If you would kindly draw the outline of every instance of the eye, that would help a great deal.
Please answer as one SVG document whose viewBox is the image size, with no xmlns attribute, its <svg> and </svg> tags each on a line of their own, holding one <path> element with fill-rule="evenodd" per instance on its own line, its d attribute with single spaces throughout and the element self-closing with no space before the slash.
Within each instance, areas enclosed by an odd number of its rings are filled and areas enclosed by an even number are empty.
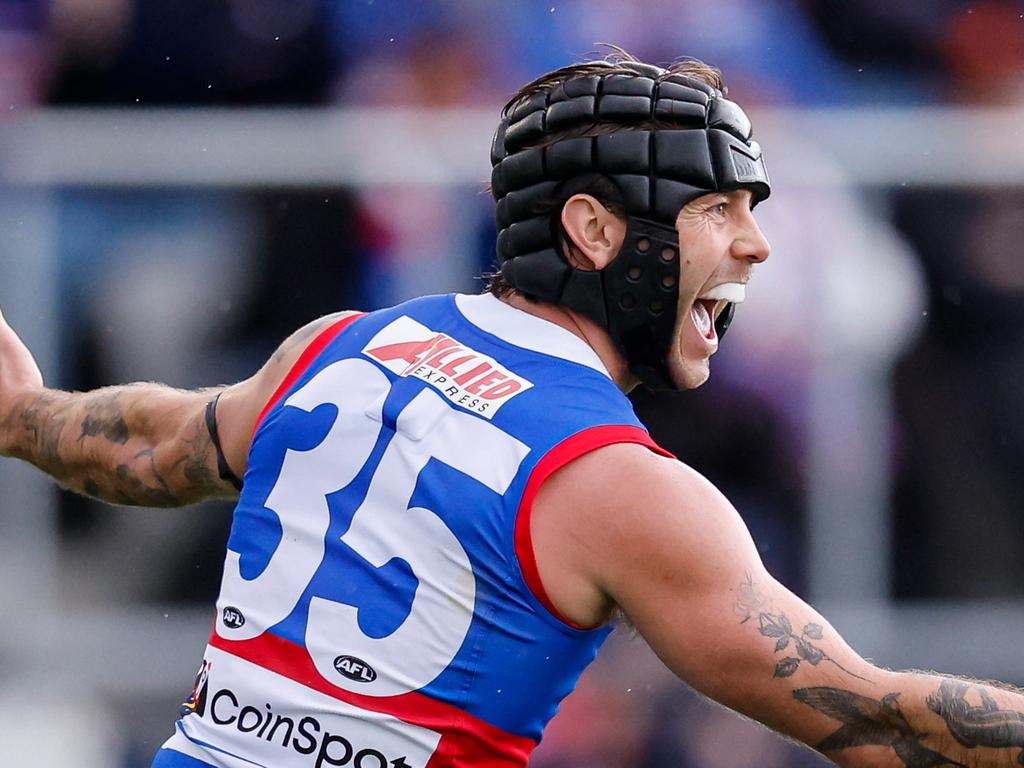
<svg viewBox="0 0 1024 768">
<path fill-rule="evenodd" d="M 729 203 L 725 199 L 711 204 L 708 209 L 709 212 L 720 216 L 725 216 L 728 210 Z"/>
</svg>

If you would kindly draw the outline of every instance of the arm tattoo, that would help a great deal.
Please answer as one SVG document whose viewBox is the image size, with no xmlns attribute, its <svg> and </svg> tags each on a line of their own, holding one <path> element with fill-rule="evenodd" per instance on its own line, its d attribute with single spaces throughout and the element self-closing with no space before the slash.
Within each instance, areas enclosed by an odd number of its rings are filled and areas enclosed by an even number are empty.
<svg viewBox="0 0 1024 768">
<path fill-rule="evenodd" d="M 971 684 L 961 680 L 944 679 L 937 690 L 927 697 L 927 706 L 934 712 L 942 717 L 955 739 L 964 747 L 1024 748 L 1024 718 L 1024 713 L 1000 708 L 984 686 Z M 976 689 L 981 701 L 981 705 L 970 705 L 965 696 L 972 688 Z M 1024 749 L 1016 758 L 1017 763 L 1024 765 Z"/>
<path fill-rule="evenodd" d="M 759 590 L 754 587 L 749 571 L 738 587 L 738 597 L 733 611 L 742 618 L 739 623 L 743 624 L 769 606 L 769 599 Z"/>
<path fill-rule="evenodd" d="M 800 688 L 792 692 L 795 699 L 844 724 L 814 747 L 823 752 L 841 750 L 858 746 L 877 745 L 891 747 L 903 764 L 911 768 L 929 768 L 941 766 L 968 767 L 922 745 L 921 740 L 928 734 L 916 732 L 902 712 L 898 702 L 899 692 L 888 693 L 879 700 L 873 699 L 842 689 L 828 687 Z"/>
<path fill-rule="evenodd" d="M 56 393 L 44 392 L 22 408 L 11 413 L 11 419 L 16 418 L 25 437 L 23 441 L 34 449 L 36 464 L 59 481 L 63 481 L 69 476 L 60 454 L 60 443 L 68 418 L 67 414 L 59 409 L 61 399 Z"/>
<path fill-rule="evenodd" d="M 830 663 L 852 677 L 868 682 L 866 679 L 845 668 L 812 641 L 823 639 L 823 627 L 816 623 L 806 623 L 799 634 L 795 632 L 791 620 L 782 612 L 771 612 L 770 600 L 753 585 L 749 572 L 738 589 L 739 596 L 733 610 L 741 617 L 741 625 L 756 616 L 760 634 L 775 640 L 775 653 L 781 653 L 791 648 L 797 654 L 784 656 L 776 663 L 773 674 L 774 678 L 786 678 L 794 674 L 804 661 L 815 667 L 824 662 Z"/>
<path fill-rule="evenodd" d="M 155 483 L 147 483 L 140 474 L 131 464 L 121 463 L 116 467 L 115 474 L 118 481 L 115 493 L 119 502 L 128 505 L 138 505 L 162 507 L 180 505 L 181 501 L 174 495 L 163 476 L 158 471 L 155 460 L 155 453 L 153 449 L 146 449 L 132 456 L 133 461 L 144 461 Z"/>
<path fill-rule="evenodd" d="M 112 443 L 125 444 L 130 436 L 129 429 L 122 412 L 120 402 L 120 395 L 115 392 L 98 396 L 90 412 L 86 414 L 82 422 L 79 441 L 89 437 L 101 436 Z"/>
<path fill-rule="evenodd" d="M 175 506 L 181 503 L 172 492 L 168 484 L 157 468 L 154 449 L 148 448 L 131 455 L 130 460 L 117 463 L 113 475 L 113 498 L 121 504 L 155 506 Z M 123 403 L 124 390 L 119 389 L 84 396 L 83 404 L 86 409 L 81 419 L 81 427 L 78 442 L 82 442 L 90 438 L 101 439 L 116 446 L 125 446 L 133 436 L 124 414 Z M 100 486 L 95 480 L 82 483 L 81 489 L 90 495 L 101 497 Z M 151 477 L 151 481 L 144 480 L 144 475 Z"/>
<path fill-rule="evenodd" d="M 28 460 L 68 487 L 94 497 L 121 504 L 151 506 L 179 506 L 207 496 L 224 494 L 226 487 L 215 475 L 211 441 L 202 418 L 202 393 L 183 393 L 158 385 L 144 384 L 113 388 L 90 393 L 43 392 L 11 412 L 1 427 L 21 434 L 16 455 Z M 181 407 L 195 394 L 194 412 L 190 415 Z M 179 424 L 174 412 L 189 420 Z"/>
<path fill-rule="evenodd" d="M 197 419 L 194 426 L 191 437 L 184 439 L 185 449 L 183 460 L 183 472 L 188 481 L 198 488 L 214 488 L 218 483 L 218 479 L 211 468 L 213 462 L 212 453 L 213 448 L 212 439 L 204 421 Z"/>
</svg>

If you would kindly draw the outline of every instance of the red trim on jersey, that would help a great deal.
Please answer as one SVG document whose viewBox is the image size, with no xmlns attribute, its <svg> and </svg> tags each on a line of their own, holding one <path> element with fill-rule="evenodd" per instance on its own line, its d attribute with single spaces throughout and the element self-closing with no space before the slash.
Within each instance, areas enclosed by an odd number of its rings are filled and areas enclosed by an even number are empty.
<svg viewBox="0 0 1024 768">
<path fill-rule="evenodd" d="M 673 454 L 658 446 L 643 428 L 624 425 L 605 425 L 590 428 L 569 437 L 550 450 L 537 464 L 532 472 L 521 500 L 515 524 L 514 539 L 516 552 L 525 581 L 534 595 L 553 616 L 572 628 L 583 630 L 594 628 L 580 626 L 561 614 L 553 604 L 542 583 L 534 551 L 530 524 L 534 501 L 542 485 L 554 472 L 583 455 L 599 448 L 618 443 L 629 443 L 640 444 L 661 455 L 674 458 Z"/>
<path fill-rule="evenodd" d="M 280 401 L 312 363 L 317 356 L 344 330 L 354 321 L 365 315 L 365 313 L 357 313 L 343 318 L 337 321 L 318 334 L 300 356 L 277 389 L 262 410 L 253 428 L 253 437 L 259 428 L 269 411 Z"/>
<path fill-rule="evenodd" d="M 537 744 L 534 740 L 507 732 L 480 719 L 457 707 L 416 692 L 388 697 L 376 697 L 355 693 L 334 685 L 325 679 L 316 668 L 308 652 L 303 646 L 269 632 L 251 640 L 233 641 L 223 638 L 214 630 L 209 641 L 210 645 L 315 690 L 365 710 L 387 714 L 414 725 L 425 727 L 441 734 L 441 739 L 428 765 L 456 768 L 473 768 L 484 765 L 496 768 L 524 768 Z"/>
</svg>

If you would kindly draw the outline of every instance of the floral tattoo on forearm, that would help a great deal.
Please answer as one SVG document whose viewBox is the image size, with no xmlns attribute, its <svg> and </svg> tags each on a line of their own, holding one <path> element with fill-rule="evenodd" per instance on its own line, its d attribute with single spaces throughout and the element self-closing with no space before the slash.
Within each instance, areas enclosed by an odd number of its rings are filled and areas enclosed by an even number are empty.
<svg viewBox="0 0 1024 768">
<path fill-rule="evenodd" d="M 791 621 L 782 611 L 772 612 L 770 600 L 753 585 L 750 573 L 738 587 L 738 598 L 734 609 L 743 624 L 756 617 L 760 634 L 775 641 L 775 653 L 791 652 L 776 662 L 772 677 L 785 678 L 792 676 L 804 661 L 815 667 L 824 662 L 831 664 L 853 677 L 862 680 L 867 680 L 844 667 L 813 642 L 823 640 L 823 627 L 816 623 L 806 623 L 797 635 Z"/>
</svg>

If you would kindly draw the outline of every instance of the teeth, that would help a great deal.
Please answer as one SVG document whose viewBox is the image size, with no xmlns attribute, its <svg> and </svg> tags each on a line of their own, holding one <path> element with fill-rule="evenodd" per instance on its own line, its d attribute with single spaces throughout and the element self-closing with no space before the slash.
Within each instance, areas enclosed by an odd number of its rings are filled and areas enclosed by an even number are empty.
<svg viewBox="0 0 1024 768">
<path fill-rule="evenodd" d="M 699 297 L 700 299 L 715 300 L 725 300 L 734 303 L 742 303 L 745 298 L 745 285 L 738 283 L 725 283 L 714 287 L 704 294 Z"/>
</svg>

